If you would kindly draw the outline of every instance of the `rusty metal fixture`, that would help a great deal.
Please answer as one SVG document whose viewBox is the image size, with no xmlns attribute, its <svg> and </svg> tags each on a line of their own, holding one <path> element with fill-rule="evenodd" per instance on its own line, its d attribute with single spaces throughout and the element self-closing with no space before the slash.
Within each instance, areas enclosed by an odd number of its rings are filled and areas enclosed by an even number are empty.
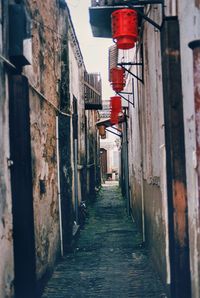
<svg viewBox="0 0 200 298">
<path fill-rule="evenodd" d="M 194 91 L 195 111 L 195 116 L 196 134 L 196 154 L 197 164 L 198 184 L 198 191 L 199 203 L 200 201 L 200 115 L 200 66 L 200 40 L 195 40 L 189 43 L 189 47 L 193 50 L 193 64 L 194 84 Z"/>
<path fill-rule="evenodd" d="M 112 68 L 110 71 L 111 84 L 114 91 L 116 92 L 120 92 L 124 89 L 125 83 L 125 72 L 124 68 L 118 67 L 114 67 L 116 68 Z"/>
<path fill-rule="evenodd" d="M 115 11 L 114 11 L 111 16 L 112 30 L 112 36 L 114 41 L 116 41 L 118 49 L 129 49 L 133 48 L 138 38 L 138 18 L 137 13 L 135 10 L 131 9 L 120 9 Z"/>
</svg>

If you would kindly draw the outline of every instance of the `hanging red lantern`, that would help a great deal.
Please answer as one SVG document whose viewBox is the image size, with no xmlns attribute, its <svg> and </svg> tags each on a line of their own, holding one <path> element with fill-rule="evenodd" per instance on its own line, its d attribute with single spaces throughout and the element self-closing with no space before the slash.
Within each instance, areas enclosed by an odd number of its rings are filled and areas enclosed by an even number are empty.
<svg viewBox="0 0 200 298">
<path fill-rule="evenodd" d="M 110 70 L 110 78 L 112 87 L 115 92 L 119 92 L 123 90 L 125 85 L 125 73 L 124 69 L 119 67 L 115 67 Z"/>
<path fill-rule="evenodd" d="M 121 113 L 122 108 L 121 101 L 121 97 L 119 96 L 114 96 L 110 98 L 110 101 L 111 111 L 115 111 L 119 113 L 120 111 Z"/>
<path fill-rule="evenodd" d="M 118 120 L 119 122 L 118 118 L 118 114 L 117 114 L 113 112 L 111 112 L 110 121 L 110 122 L 112 125 L 117 124 L 118 124 Z"/>
<path fill-rule="evenodd" d="M 119 121 L 119 114 L 122 112 L 121 97 L 118 96 L 114 96 L 110 98 L 110 102 L 111 112 L 110 120 L 111 124 L 117 124 Z"/>
<path fill-rule="evenodd" d="M 138 20 L 137 13 L 135 10 L 131 9 L 121 9 L 113 12 L 111 16 L 112 30 L 113 41 L 114 40 L 116 40 L 117 45 L 118 49 L 129 49 L 133 48 L 138 38 Z"/>
</svg>

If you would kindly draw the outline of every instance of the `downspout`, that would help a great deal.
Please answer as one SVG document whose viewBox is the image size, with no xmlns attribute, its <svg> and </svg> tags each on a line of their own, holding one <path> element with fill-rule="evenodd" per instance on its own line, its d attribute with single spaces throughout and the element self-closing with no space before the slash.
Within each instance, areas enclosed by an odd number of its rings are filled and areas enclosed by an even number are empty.
<svg viewBox="0 0 200 298">
<path fill-rule="evenodd" d="M 143 163 L 144 165 L 143 156 L 143 140 L 142 125 L 142 121 L 141 116 L 142 118 L 142 112 L 140 112 L 140 94 L 138 91 L 138 95 L 137 97 L 138 101 L 137 106 L 138 104 L 138 115 L 139 123 L 140 141 L 140 147 L 141 165 L 141 195 L 142 213 L 142 240 L 144 244 L 146 240 L 145 233 L 145 209 L 144 190 L 144 172 Z M 140 88 L 139 86 L 139 82 L 137 79 L 137 90 L 141 89 Z M 142 71 L 143 81 L 144 83 L 144 71 Z M 143 60 L 143 49 L 141 52 L 142 58 L 142 62 Z M 137 69 L 137 76 L 139 76 L 138 71 L 138 66 Z"/>
<path fill-rule="evenodd" d="M 130 200 L 129 183 L 129 158 L 128 141 L 128 126 L 127 119 L 126 117 L 125 126 L 125 135 L 124 142 L 125 150 L 124 154 L 125 168 L 125 190 L 127 198 L 127 214 L 130 215 Z"/>
<path fill-rule="evenodd" d="M 61 256 L 63 256 L 63 241 L 62 224 L 62 218 L 61 201 L 61 193 L 60 188 L 61 190 L 60 183 L 60 163 L 59 146 L 59 123 L 58 116 L 56 116 L 56 144 L 57 162 L 57 176 L 58 194 L 59 212 L 59 218 L 60 236 L 60 246 Z"/>
<path fill-rule="evenodd" d="M 74 187 L 75 203 L 75 213 L 76 223 L 77 225 L 79 221 L 78 216 L 78 207 L 79 203 L 78 198 L 78 141 L 76 138 L 74 141 Z"/>
</svg>

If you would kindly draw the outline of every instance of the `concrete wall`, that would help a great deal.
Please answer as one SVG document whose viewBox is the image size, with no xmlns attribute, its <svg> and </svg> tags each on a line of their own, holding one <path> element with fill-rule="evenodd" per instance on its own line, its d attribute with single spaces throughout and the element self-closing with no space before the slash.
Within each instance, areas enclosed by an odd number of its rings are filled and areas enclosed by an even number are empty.
<svg viewBox="0 0 200 298">
<path fill-rule="evenodd" d="M 79 202 L 85 198 L 86 194 L 86 190 L 84 186 L 86 186 L 85 177 L 86 150 L 85 141 L 85 136 L 86 132 L 85 127 L 85 118 L 84 95 L 84 91 L 83 86 L 85 66 L 84 66 L 79 47 L 78 42 L 75 36 L 74 30 L 70 22 L 69 33 L 69 41 L 68 45 L 69 49 L 69 60 L 70 90 L 70 94 L 71 110 L 74 114 L 73 107 L 73 98 L 75 97 L 77 104 L 78 121 L 77 125 L 78 131 L 78 186 L 77 184 L 78 190 L 78 198 Z M 73 164 L 74 156 L 74 144 L 72 141 L 71 148 L 73 153 L 71 157 Z M 73 128 L 70 135 L 73 140 Z M 75 197 L 73 189 L 73 203 Z M 73 169 L 74 172 L 74 166 Z"/>
<path fill-rule="evenodd" d="M 8 91 L 8 79 L 5 65 L 1 57 L 0 58 L 0 123 L 0 240 L 0 297 L 13 297 L 14 295 L 13 282 L 14 278 L 13 257 L 13 250 L 12 227 L 12 211 L 11 196 L 10 173 L 8 166 L 7 160 L 10 156 L 9 143 L 9 134 Z M 0 1 L 0 54 L 8 59 L 6 46 L 7 40 L 7 20 L 8 22 L 7 13 L 7 3 L 4 1 Z"/>
<path fill-rule="evenodd" d="M 168 228 L 167 192 L 166 185 L 166 159 L 164 129 L 161 61 L 160 42 L 160 33 L 155 30 L 150 24 L 145 24 L 143 33 L 144 53 L 144 86 L 139 83 L 135 83 L 135 108 L 129 107 L 129 129 L 131 132 L 129 138 L 129 156 L 132 162 L 129 165 L 131 196 L 131 206 L 136 217 L 144 233 L 144 237 L 150 245 L 154 259 L 162 276 L 167 285 L 170 283 L 169 249 Z M 190 252 L 190 264 L 192 287 L 192 297 L 200 297 L 200 278 L 199 274 L 200 270 L 199 249 L 199 208 L 196 163 L 196 144 L 195 121 L 193 80 L 193 65 L 192 52 L 187 45 L 192 40 L 200 38 L 200 8 L 199 1 L 176 1 L 168 0 L 166 4 L 165 12 L 166 16 L 178 16 L 180 25 L 181 67 L 184 114 L 185 137 L 186 159 L 187 185 Z M 161 15 L 159 9 L 156 5 L 150 11 L 149 16 L 154 20 L 159 23 L 161 22 Z M 133 67 L 132 70 L 141 75 L 140 71 Z"/>
<path fill-rule="evenodd" d="M 182 0 L 178 0 L 178 16 L 180 24 L 180 36 L 181 56 L 182 78 L 182 88 L 183 94 L 184 114 L 185 136 L 186 160 L 187 182 L 188 207 L 189 225 L 190 257 L 191 276 L 192 286 L 192 297 L 200 297 L 200 260 L 199 256 L 200 250 L 200 234 L 199 229 L 200 225 L 199 218 L 199 205 L 197 181 L 196 160 L 196 144 L 195 121 L 194 99 L 193 80 L 193 63 L 192 50 L 188 48 L 188 43 L 196 39 L 200 39 L 200 2 L 194 0 L 190 1 Z"/>
<path fill-rule="evenodd" d="M 144 58 L 144 85 L 140 82 L 134 79 L 134 99 L 135 107 L 129 105 L 129 115 L 128 128 L 130 133 L 128 137 L 129 139 L 129 165 L 131 204 L 132 211 L 143 233 L 143 238 L 149 246 L 156 266 L 165 284 L 169 285 L 170 281 L 169 256 L 167 200 L 166 181 L 166 163 L 165 146 L 163 105 L 161 60 L 160 39 L 160 33 L 151 25 L 147 23 L 144 26 L 143 36 Z M 161 21 L 161 14 L 158 8 L 154 9 L 152 6 L 149 13 L 149 17 L 160 24 Z M 132 61 L 139 62 L 140 54 L 140 48 L 136 53 L 128 54 L 128 58 Z M 132 67 L 132 71 L 137 74 L 141 79 L 142 76 L 141 67 Z M 131 89 L 131 78 L 129 75 L 127 89 Z"/>
</svg>

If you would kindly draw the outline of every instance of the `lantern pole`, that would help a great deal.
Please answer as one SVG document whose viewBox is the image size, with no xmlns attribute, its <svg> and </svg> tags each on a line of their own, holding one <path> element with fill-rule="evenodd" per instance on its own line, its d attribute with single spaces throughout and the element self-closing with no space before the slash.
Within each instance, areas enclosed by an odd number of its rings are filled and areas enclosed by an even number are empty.
<svg viewBox="0 0 200 298">
<path fill-rule="evenodd" d="M 143 63 L 142 62 L 138 63 L 134 62 L 135 63 L 131 62 L 122 62 L 124 63 L 119 63 L 116 65 L 121 66 L 143 66 Z"/>
</svg>

